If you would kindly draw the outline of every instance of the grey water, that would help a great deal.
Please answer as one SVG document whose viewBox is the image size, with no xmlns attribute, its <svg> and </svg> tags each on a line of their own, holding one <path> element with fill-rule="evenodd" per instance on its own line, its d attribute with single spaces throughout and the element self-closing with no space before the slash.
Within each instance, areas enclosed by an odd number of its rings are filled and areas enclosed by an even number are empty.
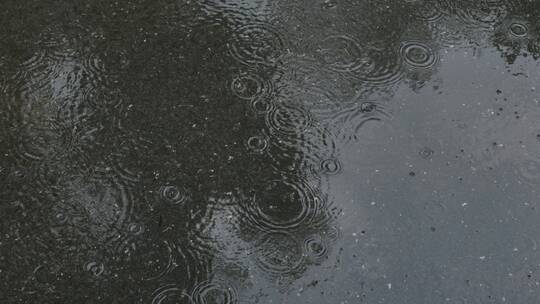
<svg viewBox="0 0 540 304">
<path fill-rule="evenodd" d="M 101 0 L 2 0 L 0 12 L 0 303 L 146 303 L 150 304 L 331 303 L 404 303 L 480 304 L 489 303 L 540 303 L 540 67 L 540 2 L 531 0 Z"/>
</svg>

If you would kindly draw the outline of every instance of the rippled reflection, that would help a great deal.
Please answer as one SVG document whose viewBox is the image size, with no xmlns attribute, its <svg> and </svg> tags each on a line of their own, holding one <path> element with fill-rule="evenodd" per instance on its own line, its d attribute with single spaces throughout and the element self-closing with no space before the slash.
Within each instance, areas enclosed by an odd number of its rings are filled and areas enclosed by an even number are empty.
<svg viewBox="0 0 540 304">
<path fill-rule="evenodd" d="M 407 274 L 396 281 L 416 252 L 404 237 L 422 245 L 433 237 L 417 230 L 413 212 L 422 209 L 413 203 L 386 218 L 381 215 L 386 207 L 370 194 L 384 184 L 402 184 L 407 179 L 436 183 L 415 167 L 417 157 L 427 165 L 463 158 L 474 173 L 501 169 L 504 183 L 496 180 L 497 189 L 515 188 L 533 192 L 540 181 L 537 97 L 522 104 L 499 90 L 489 109 L 476 116 L 455 117 L 456 107 L 485 106 L 486 100 L 444 91 L 441 76 L 452 72 L 447 63 L 457 56 L 479 59 L 483 52 L 503 57 L 493 73 L 526 75 L 520 64 L 536 65 L 540 52 L 537 2 L 521 0 L 448 1 L 444 0 L 348 1 L 139 1 L 131 2 L 5 2 L 0 20 L 0 211 L 0 272 L 5 276 L 0 285 L 1 303 L 287 303 L 297 301 L 308 303 L 398 303 L 401 299 L 442 303 L 467 303 L 467 297 L 438 281 L 421 281 L 409 289 Z M 405 151 L 410 142 L 417 143 L 411 156 L 403 156 L 407 173 L 381 182 L 379 174 L 389 164 L 369 164 L 371 159 Z M 423 134 L 446 124 L 473 131 L 422 143 Z M 454 266 L 432 270 L 428 260 L 411 266 L 420 272 L 452 274 Z M 379 235 L 371 238 L 363 227 L 382 219 Z M 431 213 L 456 211 L 437 202 L 423 208 Z M 459 136 L 457 153 L 441 141 Z M 371 157 L 376 142 L 382 146 L 392 142 L 394 151 L 381 148 Z M 484 285 L 474 286 L 473 296 L 488 294 Z M 427 231 L 434 234 L 446 220 L 436 221 Z M 358 182 L 356 196 L 346 185 Z M 462 222 L 456 233 L 475 224 Z M 387 191 L 387 199 L 399 192 L 397 187 Z M 473 90 L 482 89 L 482 85 L 466 83 Z M 468 268 L 458 258 L 456 269 Z M 391 246 L 396 239 L 400 249 Z M 443 190 L 428 190 L 434 195 Z"/>
</svg>

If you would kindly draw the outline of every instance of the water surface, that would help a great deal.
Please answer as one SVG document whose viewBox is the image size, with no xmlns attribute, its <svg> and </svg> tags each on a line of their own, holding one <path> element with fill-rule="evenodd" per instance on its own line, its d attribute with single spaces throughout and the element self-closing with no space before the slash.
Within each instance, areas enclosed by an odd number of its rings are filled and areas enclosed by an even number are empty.
<svg viewBox="0 0 540 304">
<path fill-rule="evenodd" d="M 540 3 L 524 0 L 310 0 L 44 1 L 4 1 L 0 13 L 0 294 L 1 303 L 311 303 L 451 303 L 536 303 L 540 297 L 540 216 L 538 208 L 540 178 L 540 98 L 536 90 L 540 82 Z"/>
</svg>

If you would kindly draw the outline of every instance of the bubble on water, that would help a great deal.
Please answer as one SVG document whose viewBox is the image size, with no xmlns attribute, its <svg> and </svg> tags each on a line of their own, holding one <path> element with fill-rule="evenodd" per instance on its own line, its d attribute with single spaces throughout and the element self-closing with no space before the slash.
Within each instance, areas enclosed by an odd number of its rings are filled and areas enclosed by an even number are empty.
<svg viewBox="0 0 540 304">
<path fill-rule="evenodd" d="M 318 235 L 312 235 L 304 240 L 303 248 L 304 254 L 309 262 L 315 264 L 319 264 L 328 258 L 328 245 L 326 241 L 322 237 Z"/>
<path fill-rule="evenodd" d="M 303 266 L 304 260 L 302 245 L 294 236 L 289 233 L 283 232 L 275 232 L 262 235 L 258 241 L 256 247 L 256 257 L 258 266 L 265 272 L 272 275 L 281 275 L 293 273 L 299 270 Z"/>
<path fill-rule="evenodd" d="M 160 198 L 161 198 L 163 202 L 173 205 L 180 205 L 186 203 L 189 199 L 189 193 L 185 189 L 172 185 L 168 185 L 166 186 L 162 186 L 159 190 Z"/>
<path fill-rule="evenodd" d="M 185 291 L 185 290 L 176 285 L 169 284 L 171 285 L 166 285 L 159 288 L 155 291 L 152 296 L 153 298 L 151 304 L 191 304 L 192 302 L 189 296 Z"/>
<path fill-rule="evenodd" d="M 226 285 L 224 282 L 214 281 L 206 281 L 197 285 L 194 289 L 191 295 L 192 300 L 193 304 L 233 304 L 238 303 L 238 298 L 236 289 L 231 286 Z"/>
<path fill-rule="evenodd" d="M 433 51 L 431 47 L 421 42 L 417 41 L 409 41 L 403 43 L 401 47 L 401 55 L 406 63 L 412 67 L 416 68 L 420 68 L 427 69 L 433 67 L 438 61 L 438 54 Z"/>
<path fill-rule="evenodd" d="M 103 273 L 105 269 L 104 264 L 99 262 L 92 261 L 85 264 L 84 269 L 89 272 L 93 275 L 97 277 L 103 274 Z"/>
<path fill-rule="evenodd" d="M 260 136 L 253 136 L 248 139 L 246 144 L 247 144 L 248 149 L 256 153 L 261 153 L 265 151 L 267 149 L 268 145 L 268 140 L 266 137 L 262 136 L 258 135 Z"/>
<path fill-rule="evenodd" d="M 281 230 L 286 229 L 288 230 L 299 229 L 311 224 L 322 212 L 323 204 L 315 191 L 307 184 L 302 181 L 297 181 L 293 182 L 284 180 L 274 180 L 269 182 L 264 185 L 251 197 L 246 199 L 241 208 L 245 211 L 243 215 L 256 227 L 260 229 Z"/>
<path fill-rule="evenodd" d="M 241 63 L 249 65 L 261 64 L 264 65 L 274 65 L 288 52 L 286 43 L 283 37 L 279 31 L 270 25 L 265 23 L 256 23 L 245 25 L 235 30 L 232 37 L 231 41 L 228 45 L 231 55 Z"/>
</svg>

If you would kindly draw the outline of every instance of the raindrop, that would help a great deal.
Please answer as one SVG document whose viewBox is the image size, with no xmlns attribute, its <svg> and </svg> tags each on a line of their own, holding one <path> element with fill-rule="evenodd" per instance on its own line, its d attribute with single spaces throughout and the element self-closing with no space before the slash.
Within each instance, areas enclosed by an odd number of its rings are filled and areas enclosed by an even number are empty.
<svg viewBox="0 0 540 304">
<path fill-rule="evenodd" d="M 321 170 L 323 174 L 330 175 L 335 175 L 340 173 L 342 168 L 341 169 L 341 164 L 338 159 L 332 158 L 324 160 L 321 163 Z"/>
<path fill-rule="evenodd" d="M 175 285 L 167 285 L 159 288 L 152 294 L 153 298 L 151 304 L 188 304 L 192 303 L 189 297 L 184 291 L 184 290 L 179 287 Z"/>
<path fill-rule="evenodd" d="M 250 137 L 247 141 L 247 147 L 252 151 L 258 153 L 265 151 L 268 146 L 268 142 L 266 138 L 262 136 L 252 136 L 254 137 Z"/>
<path fill-rule="evenodd" d="M 64 213 L 57 213 L 55 217 L 56 221 L 60 224 L 65 224 L 68 220 L 68 216 Z"/>
<path fill-rule="evenodd" d="M 271 132 L 281 135 L 290 136 L 297 136 L 307 129 L 312 123 L 312 117 L 308 111 L 299 105 L 291 104 L 283 105 L 285 104 L 281 104 L 267 114 L 267 125 L 270 129 Z"/>
<path fill-rule="evenodd" d="M 96 277 L 101 275 L 104 271 L 104 266 L 102 263 L 94 262 L 88 262 L 85 266 L 85 270 L 88 271 Z"/>
<path fill-rule="evenodd" d="M 159 191 L 161 199 L 165 202 L 172 205 L 178 205 L 183 204 L 188 200 L 189 196 L 187 192 L 183 189 L 179 188 L 175 186 L 167 185 L 169 186 L 162 186 Z"/>
<path fill-rule="evenodd" d="M 509 27 L 509 30 L 511 34 L 517 37 L 524 37 L 527 35 L 528 31 L 527 26 L 524 24 L 516 22 L 512 23 L 511 23 Z"/>
<path fill-rule="evenodd" d="M 50 270 L 48 266 L 44 265 L 39 265 L 41 266 L 36 267 L 33 272 L 35 278 L 37 282 L 44 284 L 53 282 L 56 278 L 56 276 Z"/>
<path fill-rule="evenodd" d="M 362 102 L 360 105 L 360 112 L 364 113 L 368 113 L 372 112 L 377 109 L 377 104 L 373 102 Z"/>
<path fill-rule="evenodd" d="M 326 65 L 331 69 L 341 72 L 351 72 L 360 69 L 366 65 L 365 57 L 365 53 L 360 46 L 360 44 L 350 37 L 343 35 L 337 35 L 335 36 L 330 36 L 321 41 L 318 47 L 316 56 Z"/>
<path fill-rule="evenodd" d="M 282 232 L 280 233 L 271 233 L 263 235 L 260 239 L 256 247 L 257 249 L 257 262 L 259 267 L 264 271 L 270 274 L 276 274 L 281 275 L 295 272 L 301 268 L 304 262 L 304 257 L 301 243 L 295 237 L 288 233 Z"/>
<path fill-rule="evenodd" d="M 309 237 L 304 241 L 304 253 L 310 263 L 319 264 L 327 258 L 328 252 L 328 246 L 326 242 L 318 235 L 313 235 Z"/>
<path fill-rule="evenodd" d="M 273 108 L 274 107 L 272 97 L 267 95 L 263 95 L 253 99 L 251 103 L 251 106 L 253 110 L 256 114 L 265 114 L 270 112 Z"/>
<path fill-rule="evenodd" d="M 428 21 L 433 22 L 438 20 L 443 17 L 443 10 L 438 0 L 409 0 L 405 2 L 409 3 L 411 7 L 411 11 L 413 16 L 419 19 Z"/>
<path fill-rule="evenodd" d="M 424 147 L 420 149 L 418 153 L 424 159 L 428 159 L 432 157 L 434 153 L 434 152 L 431 148 L 427 147 Z"/>
<path fill-rule="evenodd" d="M 244 206 L 245 216 L 257 227 L 264 229 L 292 229 L 299 228 L 311 222 L 317 215 L 321 213 L 321 205 L 320 200 L 316 195 L 314 190 L 306 184 L 302 182 L 296 182 L 294 183 L 282 180 L 271 181 L 261 189 L 252 197 L 248 199 Z"/>
<path fill-rule="evenodd" d="M 254 24 L 246 25 L 239 28 L 234 32 L 232 39 L 228 46 L 232 56 L 240 62 L 247 65 L 261 64 L 264 65 L 275 65 L 278 61 L 286 52 L 287 48 L 282 36 L 276 29 L 269 25 L 264 23 L 256 23 Z"/>
<path fill-rule="evenodd" d="M 193 304 L 233 304 L 238 302 L 236 290 L 233 287 L 225 285 L 224 283 L 215 281 L 207 281 L 199 284 L 195 287 L 193 291 L 191 296 Z"/>
<path fill-rule="evenodd" d="M 242 74 L 236 76 L 231 83 L 231 88 L 234 94 L 238 97 L 244 99 L 250 100 L 261 95 L 267 88 L 264 87 L 264 82 L 257 76 L 249 74 Z"/>
<path fill-rule="evenodd" d="M 401 50 L 402 57 L 403 57 L 405 62 L 409 65 L 416 68 L 429 68 L 433 66 L 437 61 L 437 56 L 430 47 L 422 43 L 418 42 L 414 42 L 410 41 L 412 42 L 407 42 L 402 45 Z"/>
<path fill-rule="evenodd" d="M 134 235 L 139 235 L 143 233 L 144 233 L 145 229 L 143 224 L 135 223 L 131 223 L 128 227 L 129 232 Z"/>
</svg>

